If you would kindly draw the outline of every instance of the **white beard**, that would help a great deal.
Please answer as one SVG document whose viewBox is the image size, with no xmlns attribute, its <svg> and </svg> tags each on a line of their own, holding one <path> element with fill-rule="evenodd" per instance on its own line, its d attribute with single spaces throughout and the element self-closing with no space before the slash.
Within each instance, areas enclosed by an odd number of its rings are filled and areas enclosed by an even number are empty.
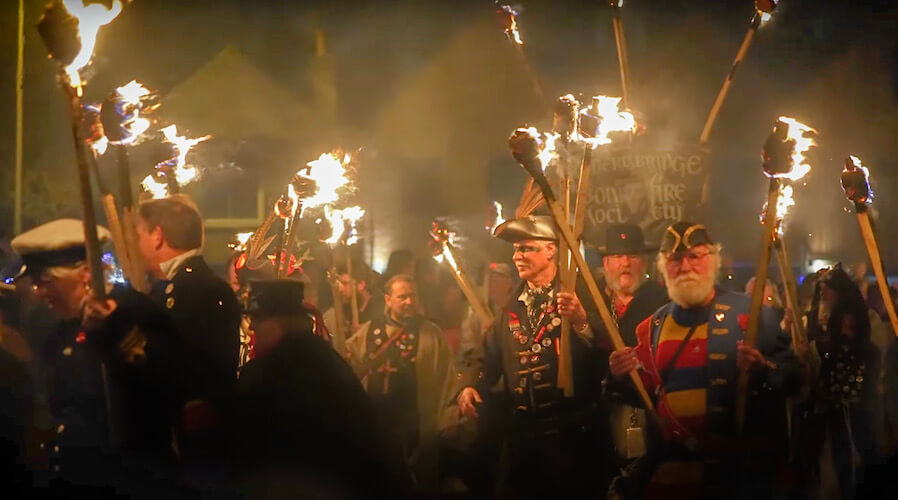
<svg viewBox="0 0 898 500">
<path fill-rule="evenodd" d="M 617 279 L 612 279 L 608 280 L 608 285 L 611 290 L 617 294 L 634 295 L 636 290 L 641 286 L 644 280 L 639 279 L 638 275 L 632 275 L 632 281 L 629 287 L 624 288 L 620 283 L 620 278 L 618 275 Z"/>
<path fill-rule="evenodd" d="M 689 309 L 703 306 L 708 298 L 713 293 L 717 273 L 712 271 L 708 274 L 703 276 L 693 272 L 679 276 L 675 279 L 671 279 L 665 272 L 665 281 L 668 293 L 672 301 L 681 307 Z"/>
</svg>

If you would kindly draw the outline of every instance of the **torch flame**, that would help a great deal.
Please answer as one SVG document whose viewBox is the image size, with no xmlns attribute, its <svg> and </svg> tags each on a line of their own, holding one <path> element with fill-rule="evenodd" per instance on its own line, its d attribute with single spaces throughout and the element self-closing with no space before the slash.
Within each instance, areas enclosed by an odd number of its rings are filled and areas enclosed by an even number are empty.
<svg viewBox="0 0 898 500">
<path fill-rule="evenodd" d="M 143 100 L 150 96 L 151 92 L 141 84 L 133 80 L 127 84 L 116 89 L 117 94 L 121 100 L 121 105 L 117 106 L 119 113 L 123 116 L 122 127 L 124 131 L 124 137 L 119 141 L 113 143 L 127 145 L 135 143 L 140 136 L 150 128 L 150 121 L 140 116 L 140 113 L 143 107 Z"/>
<path fill-rule="evenodd" d="M 252 232 L 241 232 L 235 234 L 232 242 L 228 243 L 228 248 L 233 251 L 238 252 L 245 252 L 247 243 L 254 233 Z"/>
<path fill-rule="evenodd" d="M 108 148 L 110 142 L 105 135 L 97 140 L 89 143 L 89 145 L 95 157 L 98 157 L 104 155 Z"/>
<path fill-rule="evenodd" d="M 486 229 L 491 235 L 496 227 L 500 225 L 505 222 L 502 213 L 503 206 L 497 201 L 493 201 L 493 205 L 495 212 L 495 219 L 492 226 L 487 226 Z"/>
<path fill-rule="evenodd" d="M 197 179 L 199 172 L 194 166 L 187 164 L 187 156 L 192 147 L 212 137 L 209 135 L 192 139 L 177 135 L 177 128 L 174 124 L 161 129 L 166 141 L 172 144 L 178 156 L 164 163 L 170 165 L 174 162 L 174 175 L 178 184 L 182 186 L 187 184 Z"/>
<path fill-rule="evenodd" d="M 608 135 L 613 132 L 631 131 L 632 132 L 636 130 L 636 123 L 634 115 L 627 111 L 620 111 L 619 106 L 622 98 L 618 97 L 603 96 L 595 96 L 596 108 L 596 113 L 600 120 L 594 137 L 590 138 L 585 138 L 582 140 L 594 148 L 600 145 L 608 144 L 612 142 Z M 585 109 L 581 114 L 587 111 Z"/>
<path fill-rule="evenodd" d="M 794 181 L 798 180 L 805 176 L 812 168 L 807 162 L 805 155 L 810 148 L 816 144 L 812 137 L 805 137 L 806 134 L 815 134 L 816 130 L 790 117 L 781 116 L 778 120 L 789 125 L 788 131 L 787 135 L 788 139 L 796 141 L 792 153 L 792 157 L 793 167 L 789 173 L 774 175 L 777 177 L 787 179 Z"/>
<path fill-rule="evenodd" d="M 438 263 L 446 262 L 452 269 L 454 273 L 459 273 L 459 268 L 454 256 L 449 247 L 454 244 L 454 238 L 457 234 L 444 227 L 435 227 L 435 231 L 430 234 L 438 245 L 438 251 L 434 251 L 433 256 Z"/>
<path fill-rule="evenodd" d="M 325 217 L 329 222 L 333 229 L 332 234 L 325 242 L 329 244 L 335 244 L 345 237 L 345 244 L 348 246 L 354 245 L 358 240 L 356 226 L 359 220 L 365 215 L 365 211 L 359 206 L 354 206 L 343 209 L 337 209 L 331 210 L 328 206 L 324 206 L 324 211 Z"/>
<path fill-rule="evenodd" d="M 523 45 L 516 19 L 518 14 L 518 13 L 511 5 L 498 5 L 498 12 L 507 16 L 506 23 L 505 34 L 515 43 L 519 45 Z"/>
<path fill-rule="evenodd" d="M 103 4 L 95 3 L 85 5 L 84 0 L 63 0 L 62 4 L 71 15 L 78 19 L 78 36 L 81 45 L 80 51 L 73 61 L 63 69 L 69 77 L 69 84 L 76 90 L 78 95 L 82 95 L 82 81 L 79 72 L 91 62 L 99 28 L 109 23 L 117 17 L 122 11 L 122 4 L 120 0 L 113 0 L 111 7 L 107 9 Z"/>
<path fill-rule="evenodd" d="M 166 184 L 158 181 L 152 173 L 143 179 L 140 186 L 147 192 L 151 194 L 152 198 L 156 199 L 165 198 L 168 194 L 168 188 Z"/>
<path fill-rule="evenodd" d="M 777 231 L 781 236 L 783 233 L 783 222 L 785 217 L 788 212 L 789 208 L 795 205 L 792 186 L 787 184 L 781 184 L 779 196 L 777 200 L 776 214 L 777 220 Z"/>
<path fill-rule="evenodd" d="M 339 199 L 338 190 L 350 183 L 346 175 L 346 167 L 351 161 L 350 154 L 345 154 L 341 160 L 336 154 L 330 153 L 321 154 L 318 159 L 307 163 L 307 167 L 299 171 L 297 175 L 313 180 L 317 186 L 317 191 L 311 196 L 303 200 L 303 209 L 312 208 L 334 203 Z"/>
</svg>

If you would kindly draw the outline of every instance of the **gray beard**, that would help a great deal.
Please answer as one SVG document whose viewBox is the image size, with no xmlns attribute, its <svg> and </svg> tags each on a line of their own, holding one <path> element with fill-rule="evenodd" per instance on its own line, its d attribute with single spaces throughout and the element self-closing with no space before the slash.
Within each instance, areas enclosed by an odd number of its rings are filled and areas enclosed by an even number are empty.
<svg viewBox="0 0 898 500">
<path fill-rule="evenodd" d="M 699 276 L 697 281 L 679 280 L 675 282 L 665 276 L 665 280 L 669 296 L 673 302 L 683 308 L 689 309 L 703 306 L 713 291 L 716 278 L 715 273 L 707 276 Z"/>
</svg>

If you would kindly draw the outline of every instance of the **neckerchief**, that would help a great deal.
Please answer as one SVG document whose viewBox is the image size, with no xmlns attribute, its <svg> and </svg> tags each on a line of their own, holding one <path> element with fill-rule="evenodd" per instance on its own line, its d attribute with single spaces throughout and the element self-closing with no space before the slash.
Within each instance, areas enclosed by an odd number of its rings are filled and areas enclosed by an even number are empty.
<svg viewBox="0 0 898 500">
<path fill-rule="evenodd" d="M 555 295 L 554 288 L 551 284 L 543 287 L 533 288 L 525 287 L 518 299 L 525 304 L 526 308 L 528 323 L 531 332 L 535 334 L 543 315 L 552 303 Z"/>
</svg>

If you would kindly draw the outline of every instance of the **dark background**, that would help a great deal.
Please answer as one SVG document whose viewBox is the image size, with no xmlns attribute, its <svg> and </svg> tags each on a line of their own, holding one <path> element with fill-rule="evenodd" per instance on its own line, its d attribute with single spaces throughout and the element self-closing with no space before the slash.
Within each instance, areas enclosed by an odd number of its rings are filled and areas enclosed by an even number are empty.
<svg viewBox="0 0 898 500">
<path fill-rule="evenodd" d="M 773 20 L 760 29 L 731 89 L 710 141 L 712 170 L 711 210 L 707 216 L 712 232 L 739 262 L 754 261 L 760 236 L 757 218 L 767 185 L 759 167 L 759 152 L 776 116 L 794 116 L 821 132 L 806 185 L 799 187 L 786 234 L 796 259 L 839 258 L 850 261 L 864 257 L 857 226 L 837 183 L 843 157 L 854 153 L 872 168 L 883 253 L 888 262 L 898 262 L 895 209 L 898 118 L 895 114 L 898 67 L 898 11 L 895 0 L 782 0 Z M 229 44 L 299 100 L 307 103 L 315 91 L 308 73 L 314 54 L 316 28 L 326 33 L 338 99 L 336 128 L 327 128 L 331 144 L 351 139 L 352 147 L 365 146 L 377 153 L 386 111 L 404 98 L 410 81 L 428 67 L 460 33 L 482 24 L 493 27 L 496 43 L 478 48 L 518 64 L 494 18 L 492 1 L 335 1 L 136 0 L 108 27 L 101 29 L 86 98 L 96 100 L 116 86 L 135 78 L 165 96 Z M 705 118 L 754 13 L 751 0 L 627 0 L 622 11 L 631 61 L 632 107 L 640 112 L 655 143 L 668 147 L 696 142 Z M 564 93 L 620 95 L 610 7 L 603 1 L 533 1 L 522 2 L 519 23 L 529 59 L 551 97 Z M 25 228 L 60 215 L 78 215 L 73 156 L 62 94 L 56 87 L 55 69 L 34 29 L 44 1 L 26 1 L 25 162 L 27 190 Z M 505 143 L 510 126 L 484 127 L 462 114 L 433 118 L 444 135 L 461 130 L 483 136 L 492 173 L 464 181 L 483 188 L 466 200 L 456 194 L 439 199 L 440 182 L 424 182 L 420 176 L 402 176 L 402 163 L 379 158 L 394 172 L 379 181 L 400 185 L 403 196 L 413 196 L 427 214 L 476 218 L 490 198 L 514 205 L 525 177 L 508 156 Z M 14 151 L 14 86 L 17 1 L 4 0 L 0 9 L 0 181 L 0 227 L 11 231 Z M 472 55 L 455 63 L 471 94 L 505 70 Z M 377 265 L 388 250 L 400 245 L 423 248 L 426 228 L 416 226 L 407 234 L 420 235 L 419 241 L 375 240 Z M 526 106 L 498 111 L 516 122 L 544 123 L 545 117 Z M 376 195 L 367 200 L 376 213 L 396 214 L 385 206 L 396 201 Z M 434 96 L 458 91 L 459 79 L 447 79 L 445 87 L 433 86 Z M 452 167 L 452 158 L 428 165 L 432 176 Z M 388 227 L 402 222 L 391 214 L 376 221 Z"/>
</svg>

